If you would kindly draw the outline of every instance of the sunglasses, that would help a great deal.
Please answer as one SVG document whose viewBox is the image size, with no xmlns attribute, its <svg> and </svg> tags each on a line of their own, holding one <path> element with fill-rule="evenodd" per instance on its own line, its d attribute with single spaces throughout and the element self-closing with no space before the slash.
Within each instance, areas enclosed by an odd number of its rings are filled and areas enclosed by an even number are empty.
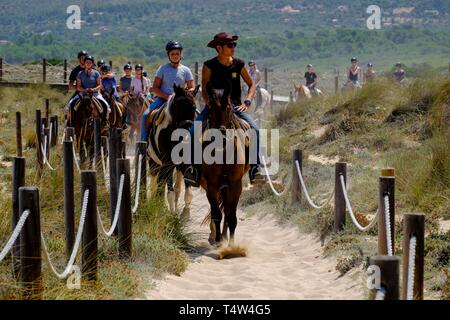
<svg viewBox="0 0 450 320">
<path fill-rule="evenodd" d="M 236 42 L 229 42 L 231 43 L 227 43 L 226 46 L 228 48 L 234 48 L 238 45 L 237 44 Z"/>
</svg>

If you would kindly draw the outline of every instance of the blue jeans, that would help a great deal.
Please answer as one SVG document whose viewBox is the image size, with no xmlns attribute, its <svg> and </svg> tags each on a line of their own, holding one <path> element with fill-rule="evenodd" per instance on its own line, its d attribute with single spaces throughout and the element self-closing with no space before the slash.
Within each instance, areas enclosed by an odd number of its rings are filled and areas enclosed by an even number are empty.
<svg viewBox="0 0 450 320">
<path fill-rule="evenodd" d="M 248 122 L 252 129 L 254 129 L 256 133 L 257 143 L 257 164 L 260 164 L 260 140 L 259 129 L 256 123 L 250 114 L 246 112 L 242 112 L 236 111 L 234 107 L 233 109 L 233 113 L 234 113 L 240 118 Z M 195 120 L 195 121 L 199 121 L 203 122 L 207 120 L 208 116 L 208 108 L 206 105 L 205 107 Z M 190 133 L 192 149 L 193 150 L 194 132 L 194 127 L 193 125 L 190 129 Z"/>
<path fill-rule="evenodd" d="M 142 115 L 141 124 L 141 141 L 147 141 L 148 139 L 148 134 L 146 126 L 146 122 L 149 114 L 154 110 L 160 108 L 167 100 L 164 99 L 160 97 L 157 97 L 157 98 L 148 108 Z"/>
</svg>

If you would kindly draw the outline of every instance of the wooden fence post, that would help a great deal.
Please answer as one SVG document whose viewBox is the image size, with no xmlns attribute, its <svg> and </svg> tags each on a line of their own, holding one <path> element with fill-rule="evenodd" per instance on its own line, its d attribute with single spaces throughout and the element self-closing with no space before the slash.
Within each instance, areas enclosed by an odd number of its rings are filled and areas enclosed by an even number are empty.
<svg viewBox="0 0 450 320">
<path fill-rule="evenodd" d="M 16 153 L 18 157 L 22 157 L 22 143 L 21 124 L 21 112 L 16 112 Z"/>
<path fill-rule="evenodd" d="M 380 280 L 380 285 L 385 291 L 384 300 L 399 300 L 399 272 L 400 258 L 395 256 L 378 255 L 370 258 L 369 262 L 371 266 L 378 266 L 380 273 L 379 272 Z M 373 288 L 370 293 L 370 298 L 373 300 L 376 296 L 377 288 Z"/>
<path fill-rule="evenodd" d="M 51 147 L 55 147 L 57 143 L 58 133 L 58 125 L 57 116 L 55 115 L 50 117 L 50 122 L 52 125 L 52 131 L 50 132 L 51 138 L 52 136 L 51 143 Z"/>
<path fill-rule="evenodd" d="M 63 79 L 63 83 L 67 83 L 67 59 L 64 59 L 64 64 L 63 66 L 64 70 Z"/>
<path fill-rule="evenodd" d="M 81 203 L 83 203 L 83 196 L 86 189 L 89 189 L 89 194 L 84 228 L 82 236 L 82 271 L 83 277 L 87 280 L 97 280 L 98 258 L 98 243 L 97 220 L 97 196 L 96 175 L 96 171 L 90 170 L 83 170 L 81 173 L 81 194 L 82 196 Z"/>
<path fill-rule="evenodd" d="M 293 101 L 293 95 L 292 91 L 290 91 L 289 96 L 289 102 L 292 103 Z"/>
<path fill-rule="evenodd" d="M 94 158 L 96 163 L 94 164 L 97 169 L 98 165 L 98 160 L 100 159 L 101 155 L 101 149 L 100 151 L 101 145 L 101 119 L 99 118 L 95 118 L 94 121 Z"/>
<path fill-rule="evenodd" d="M 19 207 L 19 188 L 25 186 L 25 164 L 26 162 L 24 157 L 13 157 L 13 177 L 12 200 L 12 231 L 15 228 L 20 218 Z M 20 238 L 17 239 L 12 249 L 13 266 L 13 270 L 14 274 L 16 280 L 19 280 L 20 262 Z"/>
<path fill-rule="evenodd" d="M 410 257 L 410 251 L 411 239 L 414 235 L 415 239 L 414 275 L 413 276 L 412 296 L 413 300 L 423 300 L 424 265 L 424 247 L 425 215 L 422 213 L 412 213 L 404 215 L 403 240 L 403 275 L 402 298 L 407 301 L 408 285 L 408 275 L 410 267 L 409 263 Z"/>
<path fill-rule="evenodd" d="M 197 61 L 195 63 L 195 85 L 199 84 L 199 65 Z"/>
<path fill-rule="evenodd" d="M 292 154 L 293 154 L 293 170 L 292 174 L 293 174 L 291 190 L 292 201 L 295 203 L 300 203 L 301 201 L 301 197 L 302 193 L 301 189 L 301 185 L 296 166 L 296 161 L 298 161 L 300 169 L 300 170 L 304 169 L 302 167 L 302 160 L 303 156 L 302 151 L 303 150 L 295 149 Z"/>
<path fill-rule="evenodd" d="M 274 101 L 274 93 L 272 89 L 271 91 L 270 106 L 270 110 L 273 111 Z"/>
<path fill-rule="evenodd" d="M 335 213 L 334 232 L 342 231 L 345 225 L 346 211 L 346 205 L 344 195 L 344 191 L 341 184 L 340 177 L 342 174 L 344 178 L 345 185 L 346 187 L 347 179 L 346 175 L 347 171 L 347 164 L 344 162 L 339 162 L 335 164 Z"/>
<path fill-rule="evenodd" d="M 73 247 L 75 239 L 75 233 L 74 206 L 74 165 L 73 146 L 73 142 L 67 139 L 71 139 L 66 136 L 66 140 L 63 143 L 64 179 L 64 208 L 65 226 L 66 248 L 66 252 L 67 260 L 69 260 Z"/>
<path fill-rule="evenodd" d="M 36 109 L 36 151 L 37 161 L 41 169 L 42 169 L 43 165 L 43 159 L 41 151 L 42 139 L 42 124 L 41 111 L 40 109 Z"/>
<path fill-rule="evenodd" d="M 264 68 L 264 75 L 265 89 L 268 90 L 268 69 L 266 68 Z"/>
<path fill-rule="evenodd" d="M 0 82 L 3 81 L 3 59 L 4 58 L 0 57 Z"/>
<path fill-rule="evenodd" d="M 40 217 L 39 194 L 38 188 L 34 187 L 19 187 L 19 214 L 22 215 L 25 210 L 30 210 L 30 214 L 26 220 L 20 234 L 20 254 L 21 260 L 20 277 L 23 288 L 23 298 L 35 300 L 38 299 L 42 299 L 42 270 L 41 247 L 41 232 Z"/>
<path fill-rule="evenodd" d="M 120 154 L 121 144 L 121 135 L 119 129 L 115 128 L 110 128 L 109 143 L 109 175 L 110 197 L 110 213 L 111 225 L 113 222 L 117 202 L 118 182 L 116 169 L 115 162 L 116 164 L 116 159 L 121 158 Z M 115 234 L 117 234 L 115 230 Z"/>
<path fill-rule="evenodd" d="M 119 252 L 119 256 L 123 258 L 127 258 L 131 257 L 132 247 L 132 226 L 131 203 L 130 173 L 130 159 L 117 159 L 116 166 L 117 174 L 119 181 L 122 174 L 124 174 L 124 182 L 120 207 L 117 230 L 118 230 Z"/>
<path fill-rule="evenodd" d="M 43 83 L 46 83 L 46 69 L 47 63 L 45 58 L 44 57 L 42 61 L 43 75 L 42 73 L 43 78 L 41 79 L 43 79 Z"/>
<path fill-rule="evenodd" d="M 380 211 L 378 217 L 378 255 L 387 255 L 389 252 L 388 247 L 387 234 L 385 214 L 385 201 L 384 199 L 387 194 L 389 201 L 389 213 L 390 235 L 392 250 L 392 254 L 395 255 L 395 177 L 379 177 L 379 209 Z"/>
</svg>

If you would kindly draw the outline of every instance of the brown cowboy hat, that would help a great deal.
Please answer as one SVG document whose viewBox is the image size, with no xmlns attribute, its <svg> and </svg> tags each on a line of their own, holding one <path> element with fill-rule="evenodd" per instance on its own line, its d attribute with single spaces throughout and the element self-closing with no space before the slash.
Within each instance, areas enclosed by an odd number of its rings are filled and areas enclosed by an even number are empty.
<svg viewBox="0 0 450 320">
<path fill-rule="evenodd" d="M 214 39 L 209 42 L 207 46 L 211 48 L 216 48 L 216 46 L 224 45 L 224 44 L 235 41 L 238 39 L 238 36 L 234 35 L 229 34 L 231 33 L 225 32 L 220 32 L 214 36 Z"/>
</svg>

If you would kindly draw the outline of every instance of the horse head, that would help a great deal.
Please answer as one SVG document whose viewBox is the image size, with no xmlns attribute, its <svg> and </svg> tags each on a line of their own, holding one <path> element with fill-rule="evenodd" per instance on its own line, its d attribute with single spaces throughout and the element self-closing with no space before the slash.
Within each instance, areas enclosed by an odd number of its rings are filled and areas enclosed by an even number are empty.
<svg viewBox="0 0 450 320">
<path fill-rule="evenodd" d="M 174 96 L 172 101 L 169 107 L 169 111 L 172 119 L 172 125 L 176 128 L 180 128 L 189 129 L 195 119 L 196 107 L 195 97 L 200 89 L 198 84 L 193 91 L 188 90 L 173 84 Z"/>
<path fill-rule="evenodd" d="M 232 105 L 230 97 L 231 91 L 231 83 L 227 80 L 224 90 L 213 89 L 209 81 L 206 85 L 206 89 L 208 94 L 209 100 L 207 106 L 209 109 L 208 117 L 209 115 L 209 124 L 210 128 L 219 129 L 224 135 L 226 130 L 232 128 Z"/>
</svg>

